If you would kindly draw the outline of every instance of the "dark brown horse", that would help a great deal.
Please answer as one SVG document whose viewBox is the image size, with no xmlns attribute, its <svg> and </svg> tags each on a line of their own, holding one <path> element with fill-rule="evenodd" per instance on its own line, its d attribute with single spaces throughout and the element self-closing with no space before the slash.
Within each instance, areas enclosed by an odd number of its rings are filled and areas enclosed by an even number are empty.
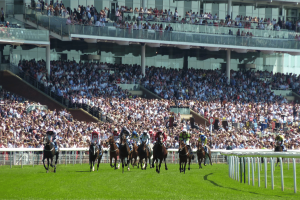
<svg viewBox="0 0 300 200">
<path fill-rule="evenodd" d="M 130 150 L 127 142 L 126 139 L 125 135 L 123 135 L 121 139 L 120 148 L 119 147 L 120 152 L 119 150 L 119 155 L 122 165 L 122 173 L 124 173 L 124 165 L 127 166 L 127 170 L 130 171 L 129 160 L 130 162 L 129 158 L 130 154 Z"/>
<path fill-rule="evenodd" d="M 116 164 L 117 162 L 117 158 L 119 155 L 119 150 L 114 140 L 113 136 L 110 136 L 108 141 L 110 146 L 110 165 L 111 167 L 115 167 L 115 169 L 118 169 Z M 112 164 L 112 160 L 114 157 L 115 161 L 114 166 Z"/>
<path fill-rule="evenodd" d="M 280 143 L 281 142 L 277 142 L 277 143 L 274 150 L 276 152 L 283 152 L 283 148 Z M 276 166 L 277 168 L 277 166 L 280 161 L 279 157 L 277 157 L 277 161 Z M 283 158 L 282 159 L 283 161 Z"/>
<path fill-rule="evenodd" d="M 103 153 L 103 149 L 101 147 L 101 151 L 98 146 L 93 143 L 90 145 L 89 154 L 89 158 L 90 168 L 90 172 L 95 170 L 94 169 L 95 160 L 98 159 L 97 170 L 98 172 L 100 162 L 102 158 Z"/>
<path fill-rule="evenodd" d="M 133 145 L 132 150 L 130 154 L 130 161 L 133 168 L 134 168 L 134 165 L 135 167 L 137 160 L 138 155 L 139 157 L 138 151 L 138 147 L 135 142 L 131 145 Z M 134 163 L 133 161 L 134 159 Z"/>
<path fill-rule="evenodd" d="M 185 173 L 186 166 L 188 157 L 190 156 L 186 145 L 185 146 L 184 141 L 181 141 L 179 147 L 179 165 L 180 165 L 179 167 L 180 173 L 183 172 Z"/>
<path fill-rule="evenodd" d="M 167 155 L 168 153 L 163 143 L 163 137 L 161 134 L 158 139 L 158 140 L 153 148 L 153 153 L 152 168 L 154 168 L 154 160 L 156 163 L 156 172 L 159 173 L 160 173 L 160 169 L 162 161 L 164 160 L 165 164 L 165 170 L 168 170 L 166 162 Z M 159 165 L 158 163 L 159 161 Z"/>
<path fill-rule="evenodd" d="M 207 147 L 207 151 L 208 153 L 205 152 L 204 148 L 200 142 L 198 142 L 197 154 L 199 166 L 199 168 L 202 168 L 201 164 L 203 159 L 204 159 L 204 166 L 206 166 L 206 157 L 208 157 L 210 161 L 211 166 L 212 165 L 211 158 L 211 152 L 209 147 Z"/>
<path fill-rule="evenodd" d="M 45 147 L 44 145 L 43 156 L 43 161 L 44 167 L 47 171 L 48 174 L 49 170 L 49 165 L 54 168 L 54 174 L 56 171 L 56 165 L 58 160 L 59 152 L 55 153 L 55 148 L 53 144 L 52 144 L 47 136 L 45 136 L 44 139 L 44 143 Z M 55 165 L 53 166 L 52 164 L 53 162 L 53 158 L 56 154 L 56 158 Z M 46 167 L 45 163 L 45 159 L 47 159 L 47 161 L 48 167 Z M 50 158 L 50 162 L 49 160 Z"/>
<path fill-rule="evenodd" d="M 141 145 L 139 147 L 139 163 L 141 164 L 141 168 L 142 170 L 145 169 L 146 171 L 147 165 L 147 159 L 149 159 L 149 165 L 150 163 L 150 153 L 145 142 L 143 141 Z M 145 165 L 143 169 L 143 161 L 145 158 Z"/>
</svg>

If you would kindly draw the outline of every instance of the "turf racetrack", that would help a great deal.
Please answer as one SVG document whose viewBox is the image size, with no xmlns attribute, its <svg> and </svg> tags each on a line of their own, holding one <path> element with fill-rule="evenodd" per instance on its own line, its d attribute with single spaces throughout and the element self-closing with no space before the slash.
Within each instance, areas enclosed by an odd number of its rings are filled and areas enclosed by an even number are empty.
<svg viewBox="0 0 300 200">
<path fill-rule="evenodd" d="M 242 184 L 229 178 L 228 173 L 228 165 L 224 164 L 216 164 L 198 169 L 198 165 L 192 165 L 190 171 L 186 171 L 186 174 L 179 173 L 179 166 L 174 164 L 169 164 L 167 172 L 163 166 L 160 174 L 157 174 L 154 169 L 143 170 L 131 167 L 131 171 L 125 171 L 123 175 L 121 169 L 117 170 L 112 169 L 108 164 L 100 164 L 100 168 L 98 172 L 89 172 L 89 168 L 88 164 L 78 165 L 57 165 L 57 173 L 52 172 L 47 174 L 43 166 L 39 165 L 34 167 L 30 166 L 14 166 L 11 170 L 9 166 L 0 166 L 0 199 L 105 199 L 204 199 L 273 199 L 300 199 L 300 187 L 298 187 L 299 193 L 294 194 L 293 187 L 293 176 L 292 164 L 289 171 L 286 163 L 284 167 L 284 173 L 285 191 L 281 192 L 280 169 L 279 165 L 275 171 L 275 189 L 271 191 L 271 182 L 270 173 L 268 173 L 268 188 L 264 189 L 264 171 L 261 171 L 261 187 L 258 189 L 257 178 L 257 170 L 255 174 L 255 186 L 248 185 L 248 182 Z M 300 172 L 300 163 L 296 171 Z M 300 185 L 300 178 L 298 178 L 298 185 Z M 269 171 L 271 166 L 268 166 Z"/>
</svg>

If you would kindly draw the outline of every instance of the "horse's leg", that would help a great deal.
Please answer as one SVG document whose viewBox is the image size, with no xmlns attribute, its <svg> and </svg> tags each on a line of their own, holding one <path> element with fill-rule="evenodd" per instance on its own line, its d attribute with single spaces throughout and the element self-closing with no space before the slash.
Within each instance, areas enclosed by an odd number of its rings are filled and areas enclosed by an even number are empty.
<svg viewBox="0 0 300 200">
<path fill-rule="evenodd" d="M 130 171 L 130 162 L 128 158 L 127 161 L 127 170 Z"/>
<path fill-rule="evenodd" d="M 122 173 L 124 173 L 124 158 L 121 158 L 122 166 Z"/>
<path fill-rule="evenodd" d="M 160 171 L 162 160 L 164 158 L 162 158 L 158 161 L 160 161 L 159 164 L 159 169 L 158 173 L 160 173 Z"/>
<path fill-rule="evenodd" d="M 98 171 L 100 162 L 102 158 L 102 155 L 98 157 L 97 172 Z"/>
<path fill-rule="evenodd" d="M 209 154 L 210 165 L 211 164 L 212 166 L 212 160 L 211 162 L 212 158 L 211 160 L 211 154 Z"/>
<path fill-rule="evenodd" d="M 158 164 L 159 166 L 158 161 L 158 159 L 157 158 L 155 159 L 156 165 L 156 172 L 159 173 L 158 168 Z"/>
<path fill-rule="evenodd" d="M 189 156 L 188 161 L 188 170 L 190 170 L 191 157 L 192 156 Z"/>
<path fill-rule="evenodd" d="M 166 162 L 166 158 L 164 158 L 165 166 L 165 170 L 169 170 L 168 169 Z"/>
<path fill-rule="evenodd" d="M 201 156 L 199 164 L 200 168 L 202 168 L 201 164 L 203 159 Z"/>
<path fill-rule="evenodd" d="M 49 171 L 49 164 L 50 166 L 49 158 L 47 158 L 47 166 L 48 164 L 47 170 L 47 174 Z"/>
<path fill-rule="evenodd" d="M 44 168 L 47 170 L 48 170 L 45 164 L 45 159 L 46 159 L 44 155 L 42 162 L 43 161 Z"/>
<path fill-rule="evenodd" d="M 54 173 L 56 173 L 56 167 L 59 155 L 59 151 L 58 153 L 57 151 L 56 156 L 54 167 Z"/>
<path fill-rule="evenodd" d="M 115 165 L 114 163 L 115 169 L 119 169 L 119 167 L 117 167 L 117 155 L 115 158 Z M 120 160 L 119 159 L 119 164 L 120 164 Z M 119 165 L 119 166 L 120 166 L 120 165 Z"/>
<path fill-rule="evenodd" d="M 179 162 L 179 166 L 180 174 L 182 172 L 181 169 L 181 165 L 182 163 L 180 158 Z"/>
<path fill-rule="evenodd" d="M 90 155 L 89 160 L 90 168 L 90 172 L 92 172 L 92 159 Z"/>
<path fill-rule="evenodd" d="M 112 164 L 112 156 L 110 154 L 110 166 L 113 167 Z"/>
<path fill-rule="evenodd" d="M 199 168 L 200 170 L 201 165 L 200 161 L 200 157 L 198 156 L 197 155 Z"/>
<path fill-rule="evenodd" d="M 94 157 L 93 162 L 93 167 L 92 171 L 94 171 L 95 159 Z"/>
<path fill-rule="evenodd" d="M 184 165 L 184 175 L 185 173 L 186 167 L 187 161 L 188 160 L 185 160 Z"/>
<path fill-rule="evenodd" d="M 204 166 L 206 166 L 206 154 L 204 157 Z"/>
</svg>

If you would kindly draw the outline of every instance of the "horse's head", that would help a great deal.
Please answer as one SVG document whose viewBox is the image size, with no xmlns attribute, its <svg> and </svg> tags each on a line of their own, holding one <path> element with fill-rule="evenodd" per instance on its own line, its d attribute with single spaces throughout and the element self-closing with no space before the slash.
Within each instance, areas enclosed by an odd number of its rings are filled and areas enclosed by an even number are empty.
<svg viewBox="0 0 300 200">
<path fill-rule="evenodd" d="M 115 143 L 114 138 L 113 136 L 110 136 L 108 140 L 108 142 L 111 146 L 111 144 Z"/>
<path fill-rule="evenodd" d="M 162 144 L 163 140 L 163 136 L 162 133 L 160 133 L 158 139 L 158 143 L 161 144 Z"/>
<path fill-rule="evenodd" d="M 198 150 L 202 149 L 203 147 L 201 142 L 198 142 Z"/>
<path fill-rule="evenodd" d="M 146 150 L 146 146 L 147 146 L 145 141 L 143 141 L 141 145 L 143 150 L 145 151 Z"/>
<path fill-rule="evenodd" d="M 185 141 L 180 141 L 179 146 L 179 151 L 183 151 L 186 147 L 185 143 L 183 142 Z"/>
</svg>

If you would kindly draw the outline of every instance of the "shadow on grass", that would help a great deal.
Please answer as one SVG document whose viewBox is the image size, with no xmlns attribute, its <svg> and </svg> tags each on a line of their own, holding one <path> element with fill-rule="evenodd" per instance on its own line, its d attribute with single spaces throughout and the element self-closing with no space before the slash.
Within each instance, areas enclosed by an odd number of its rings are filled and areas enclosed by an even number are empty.
<svg viewBox="0 0 300 200">
<path fill-rule="evenodd" d="M 265 195 L 260 193 L 255 192 L 251 192 L 238 189 L 230 187 L 226 187 L 219 184 L 211 180 L 208 180 L 207 178 L 208 176 L 214 174 L 212 173 L 208 174 L 207 173 L 204 177 L 204 180 L 207 181 L 211 182 L 212 184 L 218 187 L 224 188 L 228 189 L 242 192 L 246 192 L 258 195 Z M 281 197 L 283 196 L 276 195 L 272 195 L 277 197 Z M 268 194 L 267 196 L 269 196 Z"/>
<path fill-rule="evenodd" d="M 75 172 L 81 172 L 79 173 L 83 172 L 85 172 L 92 173 L 89 171 L 77 171 Z"/>
</svg>

